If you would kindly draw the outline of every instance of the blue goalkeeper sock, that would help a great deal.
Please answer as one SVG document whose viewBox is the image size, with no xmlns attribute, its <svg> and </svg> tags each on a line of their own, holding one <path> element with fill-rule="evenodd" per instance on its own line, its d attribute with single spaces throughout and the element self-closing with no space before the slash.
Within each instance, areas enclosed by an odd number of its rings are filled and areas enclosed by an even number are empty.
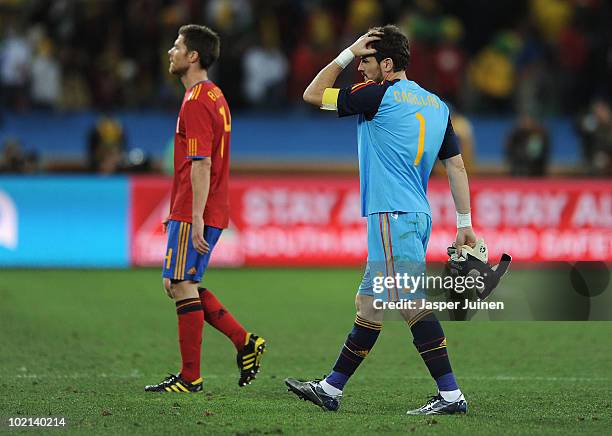
<svg viewBox="0 0 612 436">
<path fill-rule="evenodd" d="M 435 380 L 439 391 L 453 391 L 459 389 L 458 385 L 452 372 L 440 376 Z"/>
<path fill-rule="evenodd" d="M 325 381 L 335 388 L 341 391 L 349 379 L 348 375 L 333 370 L 325 379 Z"/>
<path fill-rule="evenodd" d="M 354 325 L 353 329 L 348 336 L 344 345 L 330 375 L 326 377 L 325 381 L 330 385 L 339 390 L 342 390 L 349 379 L 373 347 L 379 335 L 383 325 L 380 323 L 369 321 L 357 316 Z"/>
<path fill-rule="evenodd" d="M 440 323 L 430 310 L 419 314 L 408 323 L 413 335 L 414 340 L 413 342 L 427 367 L 432 377 L 436 382 L 439 391 L 443 392 L 450 391 L 454 391 L 459 389 L 455 379 L 447 352 L 447 341 Z"/>
</svg>

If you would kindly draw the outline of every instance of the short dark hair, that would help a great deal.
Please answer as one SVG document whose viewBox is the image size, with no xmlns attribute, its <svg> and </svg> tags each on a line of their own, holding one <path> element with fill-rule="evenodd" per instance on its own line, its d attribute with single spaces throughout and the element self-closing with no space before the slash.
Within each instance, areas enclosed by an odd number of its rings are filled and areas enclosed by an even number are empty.
<svg viewBox="0 0 612 436">
<path fill-rule="evenodd" d="M 218 34 L 206 26 L 193 24 L 187 24 L 179 28 L 179 35 L 182 35 L 188 51 L 197 51 L 199 55 L 199 63 L 203 69 L 207 69 L 219 58 L 220 52 L 220 39 Z"/>
<path fill-rule="evenodd" d="M 382 33 L 381 39 L 371 43 L 372 48 L 378 51 L 373 55 L 379 64 L 384 58 L 390 58 L 393 60 L 394 72 L 403 71 L 407 69 L 410 59 L 410 53 L 408 37 L 395 25 L 384 25 L 386 26 L 370 28 L 370 32 L 376 31 Z"/>
</svg>

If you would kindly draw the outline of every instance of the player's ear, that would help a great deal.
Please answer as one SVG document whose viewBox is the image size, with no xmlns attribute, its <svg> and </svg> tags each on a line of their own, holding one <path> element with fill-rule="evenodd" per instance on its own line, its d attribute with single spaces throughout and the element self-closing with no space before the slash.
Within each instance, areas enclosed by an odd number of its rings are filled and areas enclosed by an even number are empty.
<svg viewBox="0 0 612 436">
<path fill-rule="evenodd" d="M 192 62 L 196 62 L 199 61 L 199 52 L 198 52 L 194 50 L 188 53 L 190 61 Z"/>
<path fill-rule="evenodd" d="M 381 62 L 382 66 L 383 72 L 387 73 L 393 71 L 393 60 L 390 58 L 386 58 Z"/>
</svg>

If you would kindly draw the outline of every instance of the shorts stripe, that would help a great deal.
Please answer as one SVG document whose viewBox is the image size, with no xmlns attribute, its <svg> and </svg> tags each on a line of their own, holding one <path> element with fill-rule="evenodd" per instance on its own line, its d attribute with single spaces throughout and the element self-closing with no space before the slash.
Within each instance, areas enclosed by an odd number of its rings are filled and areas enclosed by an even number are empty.
<svg viewBox="0 0 612 436">
<path fill-rule="evenodd" d="M 175 270 L 175 280 L 184 280 L 184 268 L 186 260 L 186 246 L 188 231 L 188 223 L 181 222 L 179 232 L 178 244 L 179 248 L 179 254 L 177 260 L 177 264 Z"/>
<path fill-rule="evenodd" d="M 389 230 L 388 225 L 389 224 L 387 219 L 386 213 L 381 213 L 381 218 L 383 221 L 383 230 L 384 228 L 383 239 L 384 242 L 383 246 L 385 257 L 386 264 L 385 267 L 387 272 L 387 276 L 392 276 L 392 271 L 391 266 L 392 260 L 390 257 L 390 253 L 388 237 Z M 394 292 L 393 288 L 389 288 L 390 296 L 389 295 L 390 300 L 388 301 L 393 301 Z"/>
<path fill-rule="evenodd" d="M 186 263 L 188 255 L 189 244 L 191 236 L 191 225 L 190 223 L 186 223 L 186 229 L 184 249 L 184 256 L 182 269 L 182 273 L 183 279 L 185 278 L 186 268 Z"/>
<path fill-rule="evenodd" d="M 180 265 L 182 257 L 181 243 L 183 234 L 183 229 L 184 223 L 181 222 L 179 226 L 179 233 L 177 245 L 178 246 L 177 251 L 177 258 L 174 271 L 174 280 L 178 280 L 180 273 Z"/>
<path fill-rule="evenodd" d="M 390 276 L 389 259 L 389 254 L 387 238 L 386 236 L 388 231 L 387 224 L 384 213 L 380 213 L 380 218 L 383 224 L 383 231 L 382 235 L 383 241 L 383 249 L 385 260 L 385 264 L 386 276 Z M 388 301 L 391 301 L 392 293 L 392 289 L 387 287 L 388 295 Z"/>
<path fill-rule="evenodd" d="M 384 233 L 384 229 L 383 225 L 382 214 L 378 214 L 379 220 L 379 225 L 380 233 L 382 241 L 383 249 L 383 253 L 385 257 L 385 269 L 387 264 L 386 255 L 386 251 Z M 387 291 L 387 296 L 388 300 L 390 298 L 388 288 Z M 388 271 L 385 271 L 386 275 L 388 275 Z"/>
<path fill-rule="evenodd" d="M 189 245 L 189 223 L 185 223 L 185 234 L 183 237 L 184 241 L 183 242 L 183 261 L 181 265 L 181 279 L 185 279 L 185 267 L 187 264 L 187 249 Z"/>
<path fill-rule="evenodd" d="M 183 239 L 181 247 L 182 257 L 181 255 L 180 273 L 179 271 L 180 276 L 179 279 L 182 280 L 185 278 L 185 270 L 187 254 L 188 245 L 190 232 L 190 223 L 184 223 L 183 235 Z"/>
<path fill-rule="evenodd" d="M 388 278 L 390 274 L 389 261 L 389 254 L 387 238 L 386 236 L 388 231 L 388 222 L 384 218 L 384 214 L 380 212 L 379 217 L 381 233 L 382 242 L 383 248 L 383 252 L 385 259 L 385 273 Z M 387 287 L 387 301 L 391 301 L 391 293 L 390 295 L 391 290 Z"/>
<path fill-rule="evenodd" d="M 179 267 L 181 259 L 181 241 L 183 233 L 183 225 L 182 221 L 179 225 L 179 234 L 177 242 L 177 256 L 175 265 L 174 270 L 174 275 L 173 279 L 178 280 L 178 275 Z"/>
<path fill-rule="evenodd" d="M 189 225 L 188 223 L 184 223 L 183 237 L 183 241 L 181 247 L 182 254 L 182 258 L 180 268 L 180 279 L 184 279 L 185 274 L 185 270 L 187 250 L 187 246 L 189 231 Z"/>
<path fill-rule="evenodd" d="M 395 277 L 395 267 L 393 251 L 392 242 L 391 227 L 389 219 L 389 214 L 385 212 L 385 217 L 387 224 L 387 233 L 389 252 L 389 258 L 390 266 L 392 277 Z M 395 293 L 395 301 L 399 300 L 399 292 L 396 286 L 393 289 Z"/>
<path fill-rule="evenodd" d="M 386 275 L 394 277 L 395 273 L 393 254 L 391 239 L 390 223 L 387 213 L 379 213 L 379 219 L 381 226 L 381 234 L 383 245 L 383 250 L 385 258 L 385 263 Z M 392 288 L 387 290 L 388 301 L 396 301 L 399 297 L 398 291 L 395 286 Z"/>
</svg>

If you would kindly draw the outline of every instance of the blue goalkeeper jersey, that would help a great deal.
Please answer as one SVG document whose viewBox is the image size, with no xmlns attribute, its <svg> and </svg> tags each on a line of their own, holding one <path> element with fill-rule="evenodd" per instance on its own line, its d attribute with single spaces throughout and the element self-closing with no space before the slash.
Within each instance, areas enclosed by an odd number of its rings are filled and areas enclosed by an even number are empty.
<svg viewBox="0 0 612 436">
<path fill-rule="evenodd" d="M 369 81 L 339 90 L 334 95 L 339 116 L 358 115 L 358 147 L 360 178 L 361 210 L 362 216 L 383 212 L 420 212 L 431 215 L 429 203 L 426 196 L 428 180 L 437 158 L 446 159 L 459 154 L 458 142 L 453 130 L 447 105 L 434 94 L 422 88 L 413 81 L 397 79 L 380 83 Z"/>
</svg>

